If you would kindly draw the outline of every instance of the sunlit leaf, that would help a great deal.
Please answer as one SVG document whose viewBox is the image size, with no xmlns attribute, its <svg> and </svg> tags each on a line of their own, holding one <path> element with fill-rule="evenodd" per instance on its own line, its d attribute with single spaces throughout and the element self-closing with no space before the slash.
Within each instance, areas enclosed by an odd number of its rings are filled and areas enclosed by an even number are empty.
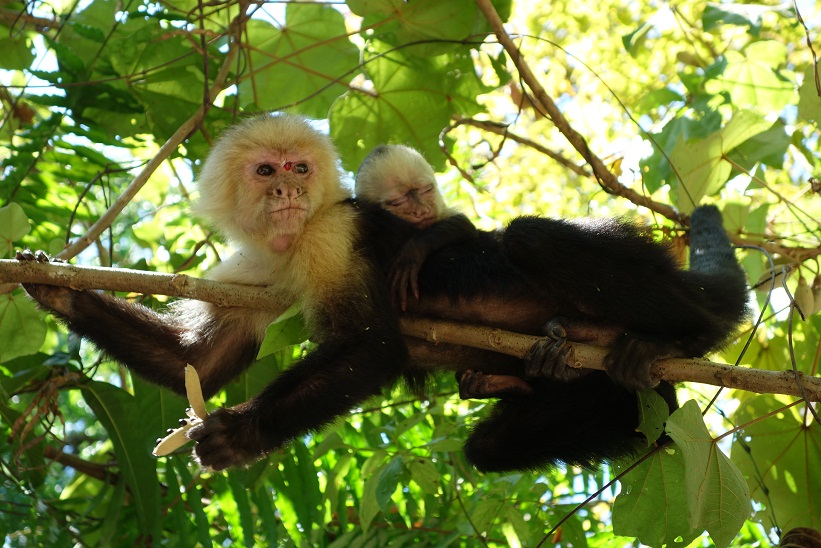
<svg viewBox="0 0 821 548">
<path fill-rule="evenodd" d="M 718 132 L 704 139 L 688 142 L 680 139 L 670 154 L 672 163 L 682 183 L 677 205 L 681 211 L 690 212 L 700 201 L 702 197 L 716 192 L 726 183 L 732 168 L 731 164 L 724 160 L 725 155 L 751 137 L 769 128 L 771 124 L 761 116 L 751 111 L 740 111 Z"/>
<path fill-rule="evenodd" d="M 783 400 L 770 395 L 747 395 L 741 398 L 741 404 L 733 420 L 744 427 L 738 434 L 745 440 L 745 446 L 734 446 L 731 456 L 749 483 L 753 498 L 768 508 L 760 517 L 771 526 L 776 524 L 785 531 L 799 526 L 821 528 L 821 482 L 817 481 L 816 471 L 821 469 L 821 426 L 816 421 L 807 419 L 808 414 L 804 405 L 795 406 L 781 411 L 762 420 L 757 419 L 783 407 Z"/>
<path fill-rule="evenodd" d="M 719 448 L 707 430 L 697 404 L 691 399 L 669 417 L 667 430 L 682 452 L 684 461 L 689 520 L 690 526 L 697 530 L 706 529 L 717 546 L 728 546 L 750 514 L 751 509 L 749 488 L 741 473 Z"/>
<path fill-rule="evenodd" d="M 0 294 L 0 339 L 3 343 L 0 347 L 0 363 L 8 361 L 17 357 L 35 353 L 39 350 L 45 339 L 46 333 L 46 327 L 41 314 L 37 309 L 35 303 L 22 291 L 17 291 L 13 293 Z"/>
<path fill-rule="evenodd" d="M 685 477 L 685 465 L 682 452 L 673 445 L 656 452 L 620 479 L 621 491 L 616 499 L 613 509 L 613 526 L 615 534 L 625 536 L 636 537 L 642 542 L 651 546 L 677 545 L 676 537 L 682 537 L 682 544 L 686 545 L 701 532 L 691 525 L 686 511 L 689 495 L 686 488 Z"/>
<path fill-rule="evenodd" d="M 92 381 L 82 384 L 82 391 L 86 402 L 105 428 L 112 442 L 119 469 L 129 486 L 141 527 L 146 534 L 156 535 L 159 529 L 160 515 L 160 486 L 156 470 L 156 462 L 150 454 L 152 442 L 142 423 L 138 403 L 134 397 L 119 388 L 107 383 Z"/>
</svg>

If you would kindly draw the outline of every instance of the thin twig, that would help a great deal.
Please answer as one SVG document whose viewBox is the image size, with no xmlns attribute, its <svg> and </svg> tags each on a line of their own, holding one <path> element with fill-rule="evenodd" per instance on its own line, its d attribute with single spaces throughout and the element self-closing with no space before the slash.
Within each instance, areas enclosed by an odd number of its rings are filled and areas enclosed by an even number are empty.
<svg viewBox="0 0 821 548">
<path fill-rule="evenodd" d="M 637 205 L 644 206 L 663 215 L 672 220 L 680 222 L 684 220 L 682 215 L 669 205 L 657 203 L 621 184 L 613 173 L 609 171 L 601 159 L 592 152 L 583 136 L 573 129 L 556 104 L 546 92 L 524 59 L 521 53 L 505 30 L 502 21 L 490 0 L 476 0 L 477 5 L 484 15 L 498 39 L 508 54 L 523 80 L 532 91 L 536 98 L 558 129 L 591 167 L 601 186 L 613 194 L 626 198 Z"/>
</svg>

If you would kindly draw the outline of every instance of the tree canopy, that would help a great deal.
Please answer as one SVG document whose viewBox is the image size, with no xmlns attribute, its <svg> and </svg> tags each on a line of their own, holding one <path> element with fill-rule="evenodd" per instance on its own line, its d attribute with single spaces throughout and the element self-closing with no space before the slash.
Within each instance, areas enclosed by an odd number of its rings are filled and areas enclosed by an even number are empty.
<svg viewBox="0 0 821 548">
<path fill-rule="evenodd" d="M 518 215 L 622 217 L 647 225 L 684 257 L 689 214 L 698 203 L 717 203 L 749 279 L 754 316 L 732 346 L 710 358 L 734 365 L 818 376 L 821 323 L 821 79 L 817 62 L 820 13 L 812 2 L 678 2 L 447 0 L 351 0 L 344 2 L 238 2 L 59 0 L 49 3 L 9 0 L 0 7 L 0 163 L 0 259 L 13 258 L 16 248 L 40 249 L 78 264 L 200 276 L 226 254 L 225 242 L 190 213 L 196 173 L 217 135 L 244 114 L 284 109 L 316 119 L 331 134 L 349 175 L 378 143 L 405 143 L 420 150 L 435 167 L 447 202 L 491 230 Z M 185 415 L 186 400 L 133 376 L 38 310 L 13 278 L 0 280 L 0 375 L 0 529 L 7 545 L 221 545 L 376 546 L 414 544 L 477 546 L 607 546 L 632 542 L 655 546 L 771 546 L 795 526 L 821 529 L 821 427 L 808 398 L 730 390 L 693 382 L 679 385 L 681 408 L 668 417 L 646 413 L 641 429 L 665 429 L 675 443 L 595 471 L 561 466 L 531 473 L 479 474 L 466 463 L 460 447 L 472 422 L 487 411 L 486 401 L 460 401 L 453 378 L 442 376 L 423 399 L 398 388 L 314 435 L 298 440 L 248 469 L 213 474 L 197 468 L 187 447 L 161 459 L 150 455 L 156 439 Z M 310 347 L 296 317 L 273 324 L 257 364 L 208 403 L 212 406 L 243 402 Z M 161 309 L 169 298 L 132 291 L 119 294 Z"/>
</svg>

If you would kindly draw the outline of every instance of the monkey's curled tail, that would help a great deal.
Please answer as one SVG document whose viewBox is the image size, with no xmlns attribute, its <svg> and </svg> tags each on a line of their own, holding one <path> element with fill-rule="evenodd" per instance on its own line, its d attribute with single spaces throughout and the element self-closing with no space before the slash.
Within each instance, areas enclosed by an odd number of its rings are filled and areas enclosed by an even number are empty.
<svg viewBox="0 0 821 548">
<path fill-rule="evenodd" d="M 716 320 L 723 324 L 723 328 L 729 332 L 748 315 L 748 292 L 745 273 L 738 262 L 732 245 L 723 226 L 721 212 L 714 206 L 698 206 L 691 215 L 690 250 L 690 273 L 708 297 L 706 305 L 713 309 Z"/>
<path fill-rule="evenodd" d="M 708 273 L 716 273 L 720 272 L 737 279 L 744 285 L 744 273 L 736 259 L 733 247 L 723 227 L 721 212 L 714 206 L 698 206 L 693 212 L 691 216 L 690 249 L 690 270 Z"/>
</svg>

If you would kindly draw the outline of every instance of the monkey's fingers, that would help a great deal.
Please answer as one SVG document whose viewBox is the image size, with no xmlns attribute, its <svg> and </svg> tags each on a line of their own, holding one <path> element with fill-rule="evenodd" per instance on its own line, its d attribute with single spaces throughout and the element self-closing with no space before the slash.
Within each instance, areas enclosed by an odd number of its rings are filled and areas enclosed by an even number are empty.
<svg viewBox="0 0 821 548">
<path fill-rule="evenodd" d="M 164 456 L 169 454 L 189 442 L 188 431 L 193 427 L 202 422 L 192 409 L 186 409 L 187 418 L 180 420 L 181 427 L 174 429 L 169 429 L 165 437 L 157 440 L 157 444 L 151 454 L 157 456 Z"/>
<path fill-rule="evenodd" d="M 414 297 L 418 302 L 420 293 L 419 294 L 418 280 L 419 266 L 413 266 L 409 273 L 409 278 L 410 288 Z"/>
<path fill-rule="evenodd" d="M 407 295 L 409 282 L 408 279 L 408 274 L 406 270 L 397 267 L 393 272 L 391 287 L 394 302 L 400 306 L 401 311 L 407 311 Z"/>
<path fill-rule="evenodd" d="M 202 422 L 208 415 L 198 375 L 194 367 L 189 364 L 185 366 L 185 380 L 186 392 L 190 406 L 186 411 L 187 418 L 180 420 L 181 427 L 169 430 L 164 438 L 159 439 L 153 451 L 154 456 L 163 456 L 171 453 L 189 441 L 188 432 L 192 427 Z"/>
</svg>

